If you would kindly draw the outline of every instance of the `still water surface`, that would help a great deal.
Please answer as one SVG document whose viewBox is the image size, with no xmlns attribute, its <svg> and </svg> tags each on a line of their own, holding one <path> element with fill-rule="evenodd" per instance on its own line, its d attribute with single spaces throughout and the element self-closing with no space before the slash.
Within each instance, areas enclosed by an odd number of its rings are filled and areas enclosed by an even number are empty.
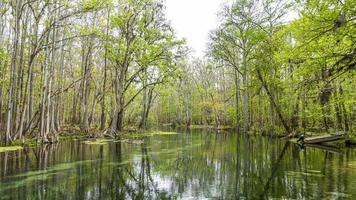
<svg viewBox="0 0 356 200">
<path fill-rule="evenodd" d="M 142 199 L 356 199 L 356 150 L 346 149 L 339 153 L 313 148 L 300 149 L 297 145 L 280 140 L 262 137 L 253 137 L 245 138 L 232 133 L 214 133 L 203 131 L 193 131 L 189 133 L 180 133 L 176 135 L 161 135 L 148 138 L 144 144 L 136 144 L 112 142 L 102 145 L 89 145 L 79 141 L 63 141 L 58 144 L 37 148 L 32 148 L 14 152 L 0 153 L 0 199 Z"/>
</svg>

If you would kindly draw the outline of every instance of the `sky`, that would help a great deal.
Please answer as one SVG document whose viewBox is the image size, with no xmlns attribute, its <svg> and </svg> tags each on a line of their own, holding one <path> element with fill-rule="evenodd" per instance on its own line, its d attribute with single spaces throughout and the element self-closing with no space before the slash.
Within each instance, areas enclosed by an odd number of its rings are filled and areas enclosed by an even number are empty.
<svg viewBox="0 0 356 200">
<path fill-rule="evenodd" d="M 217 27 L 218 23 L 217 13 L 219 12 L 224 0 L 166 0 L 166 15 L 171 24 L 179 38 L 185 38 L 189 47 L 193 50 L 193 56 L 202 58 L 206 49 L 208 41 L 209 36 L 209 32 Z"/>
</svg>

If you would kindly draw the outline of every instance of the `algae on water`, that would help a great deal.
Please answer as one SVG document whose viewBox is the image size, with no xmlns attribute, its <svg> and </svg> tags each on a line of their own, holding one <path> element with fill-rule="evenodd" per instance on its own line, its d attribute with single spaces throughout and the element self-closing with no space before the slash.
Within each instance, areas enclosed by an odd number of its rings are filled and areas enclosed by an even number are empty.
<svg viewBox="0 0 356 200">
<path fill-rule="evenodd" d="M 95 140 L 90 140 L 84 141 L 84 144 L 91 145 L 103 145 L 107 144 L 111 142 L 115 142 L 115 140 L 105 139 L 97 139 Z"/>
<path fill-rule="evenodd" d="M 6 147 L 0 147 L 0 152 L 14 151 L 21 150 L 24 148 L 20 146 L 8 146 Z"/>
<path fill-rule="evenodd" d="M 130 138 L 135 138 L 133 139 L 141 138 L 157 136 L 162 135 L 175 135 L 179 134 L 175 132 L 170 132 L 156 131 L 153 131 L 149 132 L 137 133 L 129 134 L 125 135 L 125 137 Z"/>
<path fill-rule="evenodd" d="M 16 176 L 11 177 L 14 181 L 9 182 L 5 184 L 6 183 L 0 183 L 0 193 L 12 188 L 16 188 L 24 186 L 27 184 L 37 181 L 42 181 L 46 180 L 51 177 L 60 173 L 67 170 L 74 169 L 76 166 L 81 165 L 89 164 L 90 163 L 98 161 L 96 160 L 82 160 L 84 161 L 80 161 L 65 163 L 58 164 L 54 166 L 50 167 L 46 169 L 34 171 L 30 171 L 20 174 L 14 175 Z"/>
<path fill-rule="evenodd" d="M 179 133 L 175 132 L 170 132 L 157 131 L 155 132 L 150 133 L 153 135 L 176 135 Z"/>
<path fill-rule="evenodd" d="M 154 131 L 153 132 L 143 133 L 136 133 L 128 135 L 125 137 L 129 139 L 123 140 L 104 139 L 100 139 L 90 140 L 84 141 L 84 144 L 91 145 L 105 145 L 111 142 L 124 142 L 134 144 L 141 144 L 144 142 L 141 140 L 130 140 L 132 139 L 136 139 L 140 138 L 157 136 L 162 135 L 176 135 L 179 133 L 173 132 Z"/>
<path fill-rule="evenodd" d="M 157 131 L 153 131 L 146 134 L 142 134 L 146 136 L 150 136 L 165 135 L 176 135 L 179 133 L 175 132 L 169 132 Z"/>
</svg>

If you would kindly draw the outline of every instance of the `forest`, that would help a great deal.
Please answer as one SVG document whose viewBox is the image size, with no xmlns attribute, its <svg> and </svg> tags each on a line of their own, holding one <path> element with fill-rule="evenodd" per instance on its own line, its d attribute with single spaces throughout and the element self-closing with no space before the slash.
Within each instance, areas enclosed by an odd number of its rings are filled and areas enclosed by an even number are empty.
<svg viewBox="0 0 356 200">
<path fill-rule="evenodd" d="M 170 199 L 356 199 L 356 0 L 37 0 L 0 0 L 0 199 Z M 206 47 L 202 55 L 197 54 L 189 38 L 182 37 L 168 7 L 180 9 L 176 18 L 185 18 L 187 23 L 196 16 L 199 25 L 187 26 L 190 33 L 198 32 L 207 24 L 215 24 L 205 17 L 211 2 L 219 3 L 216 26 L 206 33 Z"/>
<path fill-rule="evenodd" d="M 143 130 L 161 126 L 185 127 L 189 128 L 204 127 L 219 129 L 237 128 L 240 133 L 276 135 L 300 134 L 308 132 L 325 133 L 340 131 L 354 133 L 356 118 L 356 71 L 356 2 L 351 0 L 312 0 L 302 1 L 272 0 L 239 0 L 224 4 L 219 11 L 219 26 L 210 32 L 208 47 L 204 58 L 192 57 L 184 39 L 178 38 L 165 15 L 165 0 L 1 0 L 0 8 L 0 137 L 6 144 L 27 138 L 36 138 L 38 142 L 50 143 L 56 141 L 64 128 L 78 129 L 83 133 L 114 137 L 129 131 Z M 290 20 L 290 12 L 297 12 L 299 17 Z"/>
</svg>

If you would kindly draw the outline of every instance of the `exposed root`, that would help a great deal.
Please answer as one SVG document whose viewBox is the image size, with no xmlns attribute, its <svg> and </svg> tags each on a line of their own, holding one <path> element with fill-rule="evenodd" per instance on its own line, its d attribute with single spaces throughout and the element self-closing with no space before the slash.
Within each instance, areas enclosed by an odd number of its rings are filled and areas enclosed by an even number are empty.
<svg viewBox="0 0 356 200">
<path fill-rule="evenodd" d="M 103 133 L 103 136 L 108 137 L 114 139 L 115 139 L 115 137 L 117 134 L 117 132 L 109 128 L 110 129 L 106 129 Z"/>
</svg>

